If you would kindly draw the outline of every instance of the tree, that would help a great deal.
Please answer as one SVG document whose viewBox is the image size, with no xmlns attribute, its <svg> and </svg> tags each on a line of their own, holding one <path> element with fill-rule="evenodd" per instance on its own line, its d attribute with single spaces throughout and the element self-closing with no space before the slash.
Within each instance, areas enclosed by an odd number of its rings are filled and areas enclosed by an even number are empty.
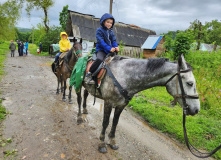
<svg viewBox="0 0 221 160">
<path fill-rule="evenodd" d="M 188 32 L 180 31 L 177 35 L 174 41 L 173 50 L 173 58 L 174 60 L 178 58 L 179 56 L 179 55 L 183 54 L 185 57 L 186 53 L 187 55 L 189 51 L 192 43 L 193 43 L 193 34 L 192 36 L 191 32 Z"/>
<path fill-rule="evenodd" d="M 27 6 L 26 10 L 29 16 L 30 16 L 30 14 L 31 10 L 35 8 L 38 9 L 42 9 L 44 12 L 44 16 L 43 21 L 45 28 L 45 29 L 48 34 L 49 30 L 49 26 L 48 25 L 49 21 L 48 16 L 48 10 L 52 5 L 53 7 L 54 1 L 52 0 L 26 0 L 27 4 Z"/>
<path fill-rule="evenodd" d="M 60 24 L 63 30 L 66 30 L 66 25 L 68 18 L 68 7 L 69 7 L 67 4 L 65 7 L 64 5 L 62 12 L 60 12 L 59 18 Z"/>
<path fill-rule="evenodd" d="M 20 3 L 16 0 L 9 0 L 2 4 L 0 2 L 0 40 L 7 40 L 14 39 L 15 37 L 15 30 L 14 28 L 16 23 L 20 16 L 21 7 L 21 3 Z"/>
<path fill-rule="evenodd" d="M 214 50 L 216 50 L 217 45 L 221 45 L 221 22 L 220 22 L 217 20 L 212 20 L 212 22 L 208 22 L 205 24 L 206 30 L 206 36 L 205 41 L 210 44 L 214 44 Z"/>
<path fill-rule="evenodd" d="M 193 23 L 192 21 L 191 24 L 189 28 L 192 32 L 194 36 L 194 38 L 197 42 L 197 46 L 196 50 L 199 50 L 200 48 L 201 42 L 202 42 L 205 30 L 204 28 L 205 28 L 200 21 L 196 19 L 196 21 L 195 19 Z"/>
</svg>

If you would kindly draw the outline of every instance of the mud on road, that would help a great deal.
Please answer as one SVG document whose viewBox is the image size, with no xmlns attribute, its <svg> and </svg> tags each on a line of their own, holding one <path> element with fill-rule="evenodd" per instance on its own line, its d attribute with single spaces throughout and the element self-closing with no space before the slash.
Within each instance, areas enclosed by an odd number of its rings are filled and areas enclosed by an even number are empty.
<svg viewBox="0 0 221 160">
<path fill-rule="evenodd" d="M 5 150 L 9 150 L 18 149 L 17 156 L 12 159 L 43 160 L 58 160 L 62 159 L 69 160 L 115 160 L 119 159 L 144 160 L 184 160 L 197 159 L 188 151 L 185 146 L 169 138 L 165 135 L 152 128 L 140 117 L 134 113 L 128 108 L 124 110 L 120 118 L 116 133 L 116 139 L 120 148 L 116 151 L 111 150 L 108 146 L 108 153 L 102 154 L 98 152 L 99 135 L 101 130 L 103 112 L 103 101 L 98 99 L 95 106 L 93 106 L 93 97 L 89 96 L 88 101 L 88 110 L 89 114 L 83 115 L 84 123 L 77 126 L 77 104 L 74 89 L 72 94 L 73 104 L 68 104 L 68 102 L 62 102 L 62 95 L 56 95 L 56 77 L 52 72 L 50 66 L 53 59 L 48 57 L 33 56 L 23 57 L 17 57 L 12 58 L 8 56 L 5 66 L 6 75 L 2 79 L 0 87 L 2 97 L 5 97 L 3 104 L 11 114 L 2 122 L 2 138 L 12 138 L 12 142 L 4 147 L 0 147 L 0 159 L 3 159 Z M 111 124 L 110 124 L 106 132 L 109 133 Z M 106 141 L 108 144 L 108 137 Z M 112 122 L 112 116 L 110 122 Z M 10 157 L 5 159 L 11 159 Z"/>
</svg>

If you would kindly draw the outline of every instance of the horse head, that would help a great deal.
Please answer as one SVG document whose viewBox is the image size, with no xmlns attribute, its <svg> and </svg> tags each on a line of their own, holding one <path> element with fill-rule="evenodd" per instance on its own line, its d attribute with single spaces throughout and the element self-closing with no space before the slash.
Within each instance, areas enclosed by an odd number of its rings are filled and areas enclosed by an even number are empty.
<svg viewBox="0 0 221 160">
<path fill-rule="evenodd" d="M 196 83 L 192 70 L 191 66 L 187 63 L 186 62 L 183 55 L 181 55 L 180 59 L 179 57 L 178 65 L 180 69 L 181 73 L 180 74 L 182 84 L 179 83 L 179 80 L 178 75 L 171 79 L 166 85 L 167 90 L 169 94 L 171 94 L 174 98 L 176 103 L 177 101 L 181 106 L 182 108 L 186 108 L 187 110 L 187 115 L 194 115 L 198 113 L 200 109 L 200 102 L 198 96 L 198 94 L 196 88 Z M 182 87 L 185 95 L 186 96 L 183 96 L 182 91 Z M 186 102 L 184 102 L 182 98 L 186 98 L 185 99 Z"/>
<path fill-rule="evenodd" d="M 82 38 L 81 38 L 79 43 L 75 37 L 74 36 L 73 43 L 74 41 L 73 48 L 74 50 L 77 55 L 77 57 L 82 57 Z"/>
</svg>

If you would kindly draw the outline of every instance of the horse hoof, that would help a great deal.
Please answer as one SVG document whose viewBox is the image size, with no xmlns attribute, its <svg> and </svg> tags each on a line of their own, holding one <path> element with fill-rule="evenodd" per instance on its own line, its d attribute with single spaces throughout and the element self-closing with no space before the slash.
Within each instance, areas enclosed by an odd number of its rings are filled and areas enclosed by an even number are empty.
<svg viewBox="0 0 221 160">
<path fill-rule="evenodd" d="M 83 110 L 83 114 L 88 114 L 88 113 L 87 109 L 84 108 Z"/>
<path fill-rule="evenodd" d="M 69 101 L 69 104 L 73 104 L 73 102 L 71 101 Z"/>
<path fill-rule="evenodd" d="M 81 117 L 77 119 L 77 123 L 78 125 L 82 123 L 83 123 L 83 119 Z"/>
<path fill-rule="evenodd" d="M 100 153 L 107 153 L 107 148 L 105 147 L 99 147 L 98 149 Z"/>
<path fill-rule="evenodd" d="M 109 145 L 111 149 L 116 150 L 119 148 L 117 145 Z"/>
<path fill-rule="evenodd" d="M 57 96 L 59 93 L 60 92 L 56 92 Z"/>
<path fill-rule="evenodd" d="M 66 99 L 62 99 L 64 103 L 65 101 L 66 103 Z"/>
</svg>

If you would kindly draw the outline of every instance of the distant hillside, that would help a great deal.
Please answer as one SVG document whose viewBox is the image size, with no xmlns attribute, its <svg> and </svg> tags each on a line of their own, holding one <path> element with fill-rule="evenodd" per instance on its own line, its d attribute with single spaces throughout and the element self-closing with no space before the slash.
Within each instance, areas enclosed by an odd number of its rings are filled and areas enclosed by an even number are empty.
<svg viewBox="0 0 221 160">
<path fill-rule="evenodd" d="M 17 27 L 19 31 L 23 33 L 30 32 L 32 31 L 32 29 L 26 28 Z"/>
</svg>

